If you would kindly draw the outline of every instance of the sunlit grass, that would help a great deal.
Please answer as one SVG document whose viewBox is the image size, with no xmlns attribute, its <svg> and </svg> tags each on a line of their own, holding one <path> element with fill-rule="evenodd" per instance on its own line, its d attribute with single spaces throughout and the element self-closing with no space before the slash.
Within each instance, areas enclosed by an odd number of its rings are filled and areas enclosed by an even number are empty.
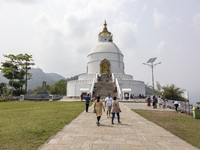
<svg viewBox="0 0 200 150">
<path fill-rule="evenodd" d="M 53 135 L 61 129 L 68 123 L 79 115 L 85 108 L 85 102 L 1 102 L 0 105 L 0 149 L 20 150 L 25 149 L 29 150 L 36 149 L 46 141 L 49 137 Z"/>
</svg>

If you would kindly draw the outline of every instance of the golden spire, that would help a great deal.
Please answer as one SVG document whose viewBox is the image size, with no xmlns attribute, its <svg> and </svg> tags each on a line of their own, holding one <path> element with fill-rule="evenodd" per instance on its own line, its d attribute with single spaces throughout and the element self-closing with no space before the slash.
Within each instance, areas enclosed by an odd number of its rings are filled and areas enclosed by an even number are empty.
<svg viewBox="0 0 200 150">
<path fill-rule="evenodd" d="M 110 34 L 108 35 L 112 34 L 107 30 L 107 26 L 106 21 L 105 19 L 103 31 L 99 34 L 101 35 L 105 35 Z"/>
</svg>

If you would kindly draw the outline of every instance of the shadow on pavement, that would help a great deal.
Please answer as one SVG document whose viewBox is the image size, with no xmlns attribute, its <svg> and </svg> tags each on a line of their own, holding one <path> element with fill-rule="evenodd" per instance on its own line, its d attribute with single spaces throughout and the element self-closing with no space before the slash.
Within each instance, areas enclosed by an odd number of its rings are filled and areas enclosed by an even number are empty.
<svg viewBox="0 0 200 150">
<path fill-rule="evenodd" d="M 100 124 L 100 126 L 107 127 L 113 127 L 115 126 L 111 125 Z"/>
</svg>

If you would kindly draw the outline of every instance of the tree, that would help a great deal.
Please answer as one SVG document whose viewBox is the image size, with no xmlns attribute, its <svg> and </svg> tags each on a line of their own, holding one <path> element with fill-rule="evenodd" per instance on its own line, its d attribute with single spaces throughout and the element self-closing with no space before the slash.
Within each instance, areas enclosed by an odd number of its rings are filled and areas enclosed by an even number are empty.
<svg viewBox="0 0 200 150">
<path fill-rule="evenodd" d="M 47 91 L 52 94 L 62 95 L 66 95 L 67 85 L 67 80 L 61 79 L 63 80 L 60 80 L 53 85 L 51 87 L 48 83 L 46 86 L 46 91 Z M 35 96 L 36 95 L 43 90 L 42 87 L 37 87 L 36 89 L 35 89 L 30 90 L 29 88 L 28 94 L 33 94 L 33 92 Z"/>
<path fill-rule="evenodd" d="M 60 92 L 60 88 L 58 87 L 59 86 L 53 85 L 50 90 L 50 93 L 53 94 L 59 94 Z"/>
<path fill-rule="evenodd" d="M 163 95 L 162 88 L 162 87 L 158 81 L 156 83 L 155 95 Z"/>
<path fill-rule="evenodd" d="M 7 58 L 9 59 L 4 62 L 2 62 L 2 66 L 0 69 L 3 74 L 3 76 L 7 78 L 9 81 L 10 79 L 9 84 L 12 88 L 11 95 L 13 95 L 13 87 L 16 91 L 15 92 L 16 95 L 20 95 L 20 94 L 24 93 L 23 88 L 23 87 L 26 82 L 26 89 L 27 87 L 27 80 L 31 78 L 31 74 L 28 73 L 28 70 L 31 69 L 30 65 L 34 65 L 35 64 L 30 61 L 34 61 L 30 58 L 32 58 L 32 56 L 27 54 L 21 54 L 15 55 L 11 54 L 9 55 L 2 55 Z M 26 79 L 25 77 L 26 74 Z"/>
<path fill-rule="evenodd" d="M 34 95 L 37 95 L 39 91 L 40 92 L 43 90 L 42 87 L 37 87 L 34 91 Z"/>
<path fill-rule="evenodd" d="M 66 94 L 66 91 L 67 81 L 63 79 L 57 82 L 52 86 L 51 85 L 50 92 L 51 94 L 55 94 L 64 95 Z"/>
<path fill-rule="evenodd" d="M 35 60 L 32 59 L 32 55 L 25 54 L 23 55 L 24 54 L 21 54 L 17 55 L 19 63 L 22 67 L 22 68 L 25 72 L 25 91 L 27 94 L 27 81 L 31 79 L 32 78 L 32 74 L 27 72 L 29 71 L 28 70 L 32 69 L 31 68 L 31 66 L 36 65 L 32 62 Z"/>
<path fill-rule="evenodd" d="M 3 92 L 3 89 L 6 89 L 6 83 L 2 82 L 0 84 L 0 97 Z"/>
<path fill-rule="evenodd" d="M 3 73 L 3 76 L 10 80 L 9 83 L 10 86 L 12 86 L 12 90 L 11 95 L 13 95 L 13 91 L 14 79 L 15 79 L 19 78 L 17 76 L 19 73 L 18 64 L 17 66 L 17 61 L 16 61 L 17 59 L 15 55 L 11 54 L 9 55 L 3 55 L 3 56 L 8 58 L 10 60 L 6 60 L 6 62 L 2 62 L 2 68 L 0 68 L 2 73 Z"/>
<path fill-rule="evenodd" d="M 165 99 L 178 100 L 182 101 L 185 99 L 180 95 L 185 91 L 177 87 L 173 84 L 172 83 L 169 87 L 169 85 L 165 86 L 162 87 L 163 91 L 163 98 Z"/>
<path fill-rule="evenodd" d="M 148 85 L 145 85 L 146 95 L 153 95 L 153 87 Z"/>
</svg>

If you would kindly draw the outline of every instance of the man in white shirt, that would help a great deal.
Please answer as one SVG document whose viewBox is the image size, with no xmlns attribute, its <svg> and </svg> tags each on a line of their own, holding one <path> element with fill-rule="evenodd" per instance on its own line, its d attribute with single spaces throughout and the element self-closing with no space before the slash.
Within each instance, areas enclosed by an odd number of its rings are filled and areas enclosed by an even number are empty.
<svg viewBox="0 0 200 150">
<path fill-rule="evenodd" d="M 107 113 L 107 118 L 110 117 L 111 109 L 111 104 L 113 99 L 109 96 L 111 95 L 109 93 L 107 98 L 106 96 L 105 103 L 105 105 L 107 110 L 106 115 Z"/>
<path fill-rule="evenodd" d="M 177 101 L 175 101 L 174 104 L 176 112 L 178 112 L 178 109 L 177 109 L 179 105 L 179 102 Z"/>
</svg>

